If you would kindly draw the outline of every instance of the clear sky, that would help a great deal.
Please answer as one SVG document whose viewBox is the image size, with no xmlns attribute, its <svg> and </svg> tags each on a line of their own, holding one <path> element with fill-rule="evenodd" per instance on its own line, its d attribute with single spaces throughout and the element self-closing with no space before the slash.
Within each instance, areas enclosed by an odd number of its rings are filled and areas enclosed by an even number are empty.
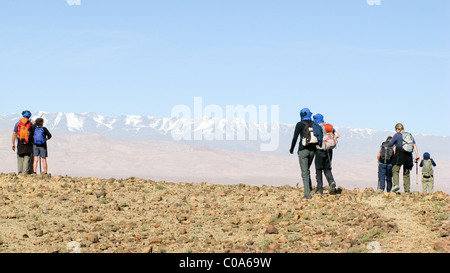
<svg viewBox="0 0 450 273">
<path fill-rule="evenodd" d="M 78 113 L 93 112 L 108 116 L 131 114 L 170 117 L 172 108 L 179 103 L 193 107 L 195 97 L 202 97 L 203 105 L 216 104 L 225 109 L 225 105 L 279 105 L 281 123 L 296 123 L 299 119 L 299 109 L 309 107 L 313 113 L 322 113 L 327 121 L 337 126 L 392 130 L 397 122 L 402 122 L 408 132 L 450 136 L 449 118 L 450 114 L 450 0 L 380 0 L 380 5 L 369 5 L 366 0 L 181 0 L 80 0 L 80 5 L 69 5 L 66 0 L 2 0 L 0 7 L 0 114 L 19 113 L 23 110 Z"/>
</svg>

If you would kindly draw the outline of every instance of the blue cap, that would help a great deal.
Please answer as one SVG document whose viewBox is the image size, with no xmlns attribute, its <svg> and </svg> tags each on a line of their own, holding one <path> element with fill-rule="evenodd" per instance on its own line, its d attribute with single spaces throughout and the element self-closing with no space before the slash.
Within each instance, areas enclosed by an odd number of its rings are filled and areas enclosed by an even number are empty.
<svg viewBox="0 0 450 273">
<path fill-rule="evenodd" d="M 28 118 L 32 117 L 31 116 L 31 112 L 29 110 L 25 110 L 22 112 L 22 116 Z"/>
<path fill-rule="evenodd" d="M 427 152 L 425 152 L 423 156 L 424 159 L 426 160 L 430 159 L 430 154 Z"/>
<path fill-rule="evenodd" d="M 303 108 L 302 110 L 301 108 L 300 114 L 301 120 L 311 120 L 311 115 L 312 115 L 311 111 L 307 108 Z"/>
<path fill-rule="evenodd" d="M 319 113 L 313 116 L 313 121 L 316 123 L 320 123 L 318 124 L 323 123 L 324 123 L 323 115 Z"/>
</svg>

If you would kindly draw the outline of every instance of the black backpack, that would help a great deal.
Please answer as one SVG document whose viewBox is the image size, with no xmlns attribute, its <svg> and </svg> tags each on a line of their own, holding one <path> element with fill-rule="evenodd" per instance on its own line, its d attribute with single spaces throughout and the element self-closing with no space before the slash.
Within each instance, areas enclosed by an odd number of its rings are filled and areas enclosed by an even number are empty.
<svg viewBox="0 0 450 273">
<path fill-rule="evenodd" d="M 305 121 L 300 121 L 304 124 L 304 128 L 302 132 L 301 133 L 301 138 L 302 136 L 301 142 L 303 146 L 306 146 L 310 144 L 318 144 L 319 142 L 316 135 L 314 133 L 313 125 L 314 123 L 313 122 L 309 123 Z"/>
<path fill-rule="evenodd" d="M 390 164 L 394 153 L 393 147 L 390 147 L 388 146 L 389 142 L 383 142 L 381 146 L 380 162 L 386 164 Z"/>
</svg>

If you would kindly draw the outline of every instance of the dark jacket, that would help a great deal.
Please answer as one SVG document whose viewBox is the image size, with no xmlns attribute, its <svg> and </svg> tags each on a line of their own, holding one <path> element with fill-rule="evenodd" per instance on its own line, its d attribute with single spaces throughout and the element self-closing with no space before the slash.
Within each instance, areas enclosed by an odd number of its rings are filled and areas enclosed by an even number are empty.
<svg viewBox="0 0 450 273">
<path fill-rule="evenodd" d="M 34 134 L 36 127 L 36 125 L 33 125 L 30 129 L 30 135 L 33 136 L 33 145 L 35 145 L 39 147 L 42 147 L 47 148 L 47 142 L 46 142 L 43 144 L 35 144 L 34 141 Z M 43 127 L 44 131 L 44 135 L 46 138 L 48 140 L 52 138 L 52 135 L 46 127 Z"/>
<path fill-rule="evenodd" d="M 394 155 L 392 159 L 392 164 L 395 165 L 403 165 L 405 169 L 407 169 L 411 170 L 414 166 L 413 156 L 412 152 L 408 152 L 403 149 L 402 146 L 402 133 L 398 133 L 393 136 L 393 139 L 388 143 L 389 147 L 393 147 L 395 144 L 396 148 L 396 152 Z M 415 145 L 415 140 L 414 143 Z"/>
<path fill-rule="evenodd" d="M 301 121 L 296 124 L 296 125 L 293 138 L 292 141 L 290 150 L 291 152 L 292 153 L 296 145 L 298 139 L 300 134 L 299 148 L 298 151 L 306 149 L 313 151 L 315 151 L 317 150 L 316 145 L 318 144 L 310 144 L 306 146 L 306 147 L 302 145 L 301 140 L 302 139 L 301 134 L 305 126 Z M 310 124 L 314 124 L 314 122 L 310 120 L 303 120 L 304 123 L 305 122 L 306 122 Z"/>
</svg>

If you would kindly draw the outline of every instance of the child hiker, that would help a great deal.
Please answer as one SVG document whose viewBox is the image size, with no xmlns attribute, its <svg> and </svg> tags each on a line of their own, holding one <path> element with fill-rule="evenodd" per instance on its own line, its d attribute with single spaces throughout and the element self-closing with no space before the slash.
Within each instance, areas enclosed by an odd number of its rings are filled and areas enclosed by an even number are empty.
<svg viewBox="0 0 450 273">
<path fill-rule="evenodd" d="M 422 161 L 420 163 L 420 167 L 422 167 L 422 188 L 424 193 L 428 193 L 432 194 L 433 193 L 434 181 L 434 173 L 433 169 L 436 165 L 436 164 L 427 151 L 426 153 L 424 153 Z"/>
</svg>

